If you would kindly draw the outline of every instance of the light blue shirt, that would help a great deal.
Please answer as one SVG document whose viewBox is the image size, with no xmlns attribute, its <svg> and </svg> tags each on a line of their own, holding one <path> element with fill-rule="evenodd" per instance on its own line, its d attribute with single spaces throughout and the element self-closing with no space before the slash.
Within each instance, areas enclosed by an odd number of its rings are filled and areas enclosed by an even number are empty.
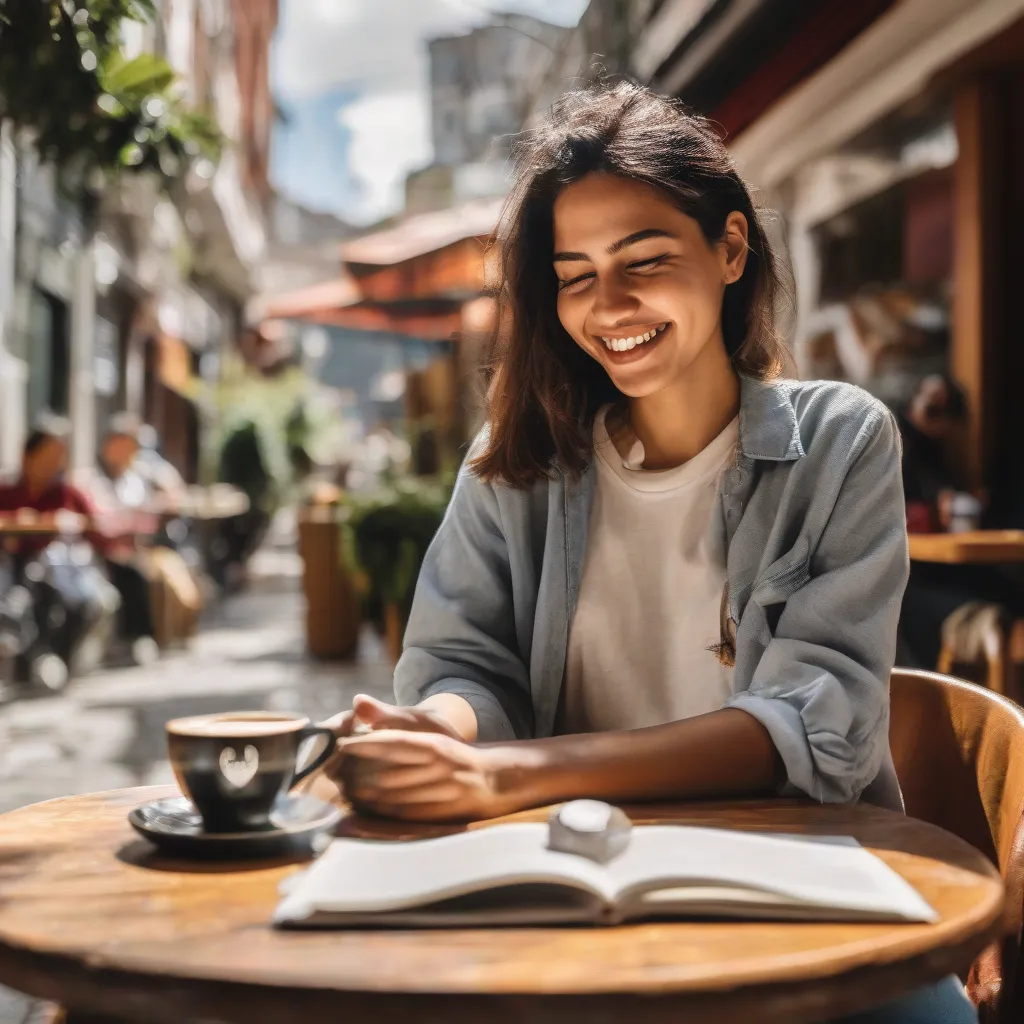
<svg viewBox="0 0 1024 1024">
<path fill-rule="evenodd" d="M 895 657 L 897 622 L 909 568 L 898 429 L 888 409 L 860 389 L 840 382 L 757 381 L 742 379 L 738 454 L 720 484 L 718 512 L 727 550 L 727 590 L 723 596 L 722 641 L 735 652 L 733 691 L 726 704 L 755 716 L 769 731 L 786 769 L 785 795 L 805 794 L 822 802 L 851 802 L 861 797 L 892 809 L 903 809 L 888 742 L 888 681 Z M 594 488 L 593 465 L 575 480 L 558 470 L 526 491 L 484 482 L 463 466 L 448 511 L 423 564 L 394 681 L 397 701 L 408 706 L 438 692 L 458 693 L 475 709 L 481 742 L 552 735 L 561 692 L 569 631 L 580 583 Z"/>
</svg>

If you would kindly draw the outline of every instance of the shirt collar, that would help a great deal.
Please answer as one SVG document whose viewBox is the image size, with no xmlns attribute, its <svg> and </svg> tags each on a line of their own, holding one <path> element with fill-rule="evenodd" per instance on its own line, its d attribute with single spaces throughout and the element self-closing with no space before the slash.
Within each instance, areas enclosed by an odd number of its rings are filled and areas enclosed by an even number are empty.
<svg viewBox="0 0 1024 1024">
<path fill-rule="evenodd" d="M 805 455 L 791 395 L 793 382 L 782 380 L 764 382 L 743 376 L 741 382 L 739 425 L 739 444 L 743 455 L 749 459 L 777 461 L 793 461 Z"/>
</svg>

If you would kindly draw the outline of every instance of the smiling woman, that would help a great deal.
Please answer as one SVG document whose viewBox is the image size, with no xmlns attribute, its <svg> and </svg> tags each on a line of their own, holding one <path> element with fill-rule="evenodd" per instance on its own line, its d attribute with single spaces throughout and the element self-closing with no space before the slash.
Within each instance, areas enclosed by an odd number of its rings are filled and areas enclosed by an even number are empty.
<svg viewBox="0 0 1024 1024">
<path fill-rule="evenodd" d="M 565 798 L 640 799 L 782 792 L 842 803 L 863 798 L 901 807 L 885 726 L 899 605 L 908 570 L 896 428 L 885 408 L 851 385 L 781 381 L 785 352 L 774 327 L 777 264 L 748 192 L 711 124 L 641 87 L 623 85 L 569 95 L 519 146 L 517 178 L 500 222 L 500 315 L 489 395 L 490 418 L 460 475 L 447 515 L 424 561 L 394 682 L 401 709 L 362 698 L 336 722 L 343 737 L 337 774 L 351 800 L 380 813 L 419 819 L 480 817 Z M 347 738 L 358 718 L 371 732 Z"/>
<path fill-rule="evenodd" d="M 779 380 L 785 356 L 772 322 L 777 266 L 747 189 L 710 124 L 636 85 L 572 94 L 522 143 L 518 177 L 501 222 L 501 318 L 490 389 L 490 420 L 461 473 L 447 514 L 424 562 L 395 679 L 398 708 L 362 696 L 334 723 L 342 737 L 335 773 L 353 804 L 383 815 L 422 820 L 481 818 L 578 797 L 615 801 L 787 794 L 840 804 L 865 799 L 899 810 L 902 804 L 888 743 L 888 678 L 894 662 L 897 618 L 908 566 L 897 431 L 889 411 L 852 385 Z M 959 981 L 950 978 L 938 988 L 857 1020 L 957 1022 L 975 1019 Z"/>
<path fill-rule="evenodd" d="M 491 433 L 474 466 L 483 477 L 528 486 L 546 473 L 552 459 L 573 473 L 589 464 L 592 448 L 591 428 L 599 408 L 624 397 L 643 400 L 664 392 L 647 411 L 679 404 L 684 378 L 703 381 L 698 391 L 707 396 L 709 377 L 682 373 L 693 359 L 708 367 L 736 395 L 738 373 L 758 380 L 778 376 L 787 358 L 775 327 L 774 306 L 781 287 L 776 259 L 749 194 L 712 125 L 676 104 L 627 85 L 613 90 L 569 94 L 557 104 L 549 121 L 533 131 L 518 153 L 520 168 L 499 231 L 505 290 L 491 393 Z M 693 434 L 677 465 L 702 438 Z M 668 375 L 677 385 L 663 392 Z"/>
</svg>

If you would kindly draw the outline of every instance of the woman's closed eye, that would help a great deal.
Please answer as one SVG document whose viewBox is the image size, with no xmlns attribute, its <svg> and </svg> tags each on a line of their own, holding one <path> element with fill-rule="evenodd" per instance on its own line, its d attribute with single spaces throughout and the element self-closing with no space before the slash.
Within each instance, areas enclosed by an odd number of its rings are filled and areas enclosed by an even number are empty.
<svg viewBox="0 0 1024 1024">
<path fill-rule="evenodd" d="M 646 259 L 632 262 L 627 265 L 627 269 L 633 271 L 643 271 L 655 268 L 665 262 L 669 258 L 669 253 L 665 253 Z"/>
<path fill-rule="evenodd" d="M 559 292 L 569 290 L 573 292 L 577 292 L 583 290 L 596 276 L 593 272 L 589 272 L 564 281 L 559 280 L 558 289 Z"/>
<path fill-rule="evenodd" d="M 595 272 L 591 271 L 566 280 L 560 280 L 558 286 L 558 292 L 567 291 L 571 293 L 577 293 L 583 291 L 596 277 Z M 654 269 L 663 264 L 669 257 L 668 252 L 645 259 L 631 262 L 625 266 L 627 271 L 643 273 Z"/>
</svg>

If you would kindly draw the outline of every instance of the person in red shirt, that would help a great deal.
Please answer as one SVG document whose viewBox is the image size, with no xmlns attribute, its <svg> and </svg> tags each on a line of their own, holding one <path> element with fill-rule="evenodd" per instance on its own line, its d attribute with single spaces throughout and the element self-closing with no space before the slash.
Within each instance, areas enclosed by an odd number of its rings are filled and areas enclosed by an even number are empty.
<svg viewBox="0 0 1024 1024">
<path fill-rule="evenodd" d="M 67 441 L 68 429 L 61 424 L 51 424 L 33 431 L 24 445 L 21 475 L 15 484 L 0 488 L 0 514 L 29 509 L 39 513 L 48 513 L 60 510 L 68 510 L 91 518 L 93 514 L 91 502 L 83 493 L 64 480 L 68 457 Z"/>
<path fill-rule="evenodd" d="M 65 533 L 60 522 L 55 523 L 56 532 L 27 537 L 15 535 L 8 538 L 3 546 L 15 556 L 16 587 L 31 601 L 29 614 L 35 621 L 28 647 L 19 652 L 27 676 L 52 688 L 61 688 L 73 672 L 97 666 L 106 649 L 119 601 L 110 584 L 87 558 L 83 561 L 63 544 L 52 544 Z M 84 517 L 75 532 L 80 533 L 94 521 L 94 508 L 85 494 L 65 481 L 68 428 L 62 421 L 52 421 L 31 433 L 23 449 L 21 476 L 13 485 L 0 487 L 0 521 L 11 519 L 20 524 L 30 519 L 41 524 L 65 511 Z M 63 614 L 53 615 L 58 606 Z"/>
</svg>

